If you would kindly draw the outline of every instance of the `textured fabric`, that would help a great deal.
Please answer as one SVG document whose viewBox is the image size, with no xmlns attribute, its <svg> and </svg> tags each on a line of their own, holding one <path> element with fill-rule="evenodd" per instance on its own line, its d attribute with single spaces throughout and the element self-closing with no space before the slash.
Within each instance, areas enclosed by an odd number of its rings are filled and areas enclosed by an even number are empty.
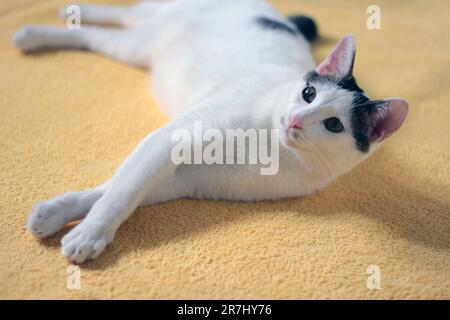
<svg viewBox="0 0 450 320">
<path fill-rule="evenodd" d="M 273 1 L 285 14 L 306 13 L 316 18 L 323 38 L 313 46 L 316 59 L 323 59 L 342 35 L 353 32 L 358 40 L 355 74 L 361 86 L 374 98 L 401 96 L 410 102 L 410 114 L 404 126 L 377 154 L 321 192 L 306 198 L 274 202 L 246 203 L 182 200 L 138 210 L 119 230 L 114 241 L 97 260 L 81 266 L 81 290 L 68 290 L 66 286 L 68 262 L 60 254 L 60 240 L 65 231 L 40 242 L 26 232 L 26 219 L 33 203 L 69 191 L 80 190 L 97 185 L 109 177 L 143 137 L 168 121 L 148 92 L 148 77 L 145 71 L 126 66 L 89 52 L 64 51 L 25 56 L 11 46 L 12 33 L 25 23 L 61 24 L 57 18 L 57 9 L 65 1 L 1 0 L 0 9 L 0 298 L 7 298 L 388 298 L 450 298 L 450 105 L 449 50 L 450 6 L 448 1 L 377 1 L 381 9 L 382 30 L 367 30 L 367 8 L 373 1 Z M 369 290 L 366 286 L 368 265 L 378 265 L 381 271 L 381 290 Z"/>
</svg>

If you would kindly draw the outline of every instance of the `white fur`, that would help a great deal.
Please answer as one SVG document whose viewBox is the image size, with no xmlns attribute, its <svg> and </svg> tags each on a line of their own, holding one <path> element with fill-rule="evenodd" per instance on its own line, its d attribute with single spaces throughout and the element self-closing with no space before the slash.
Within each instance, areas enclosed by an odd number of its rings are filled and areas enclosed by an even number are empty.
<svg viewBox="0 0 450 320">
<path fill-rule="evenodd" d="M 301 99 L 301 93 L 306 84 L 302 74 L 316 67 L 307 41 L 302 37 L 261 29 L 252 18 L 260 15 L 288 22 L 272 6 L 261 0 L 176 0 L 159 2 L 146 1 L 129 8 L 81 5 L 83 22 L 117 24 L 123 28 L 115 29 L 83 25 L 79 31 L 56 27 L 27 26 L 15 34 L 14 43 L 26 52 L 46 48 L 84 48 L 95 51 L 129 64 L 151 69 L 154 94 L 166 112 L 175 118 L 172 122 L 146 137 L 110 180 L 98 188 L 79 193 L 70 193 L 38 205 L 31 213 L 28 226 L 30 232 L 38 236 L 47 236 L 59 230 L 70 221 L 86 218 L 62 239 L 62 253 L 72 261 L 80 263 L 97 257 L 112 240 L 120 224 L 132 214 L 137 207 L 184 197 L 251 201 L 267 199 L 273 200 L 306 195 L 323 188 L 334 178 L 352 168 L 367 156 L 356 149 L 351 133 L 332 134 L 325 129 L 322 122 L 326 118 L 337 115 L 348 128 L 352 94 L 332 86 L 317 87 L 317 98 L 309 105 Z M 202 121 L 205 128 L 218 128 L 223 131 L 228 128 L 277 128 L 281 130 L 280 167 L 278 174 L 271 176 L 259 175 L 258 165 L 221 165 L 207 166 L 174 165 L 170 158 L 172 143 L 170 133 L 177 128 L 192 129 L 193 121 Z M 308 125 L 300 133 L 287 128 L 286 119 L 294 115 L 308 120 Z"/>
</svg>

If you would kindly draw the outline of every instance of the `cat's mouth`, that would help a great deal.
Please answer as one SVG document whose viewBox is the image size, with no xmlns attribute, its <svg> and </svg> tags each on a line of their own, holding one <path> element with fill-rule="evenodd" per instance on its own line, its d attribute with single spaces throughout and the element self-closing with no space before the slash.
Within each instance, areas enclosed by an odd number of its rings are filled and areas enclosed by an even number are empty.
<svg viewBox="0 0 450 320">
<path fill-rule="evenodd" d="M 286 127 L 282 130 L 282 143 L 288 147 L 296 149 L 308 149 L 308 144 L 305 137 L 303 135 L 300 131 L 299 129 L 298 129 Z"/>
</svg>

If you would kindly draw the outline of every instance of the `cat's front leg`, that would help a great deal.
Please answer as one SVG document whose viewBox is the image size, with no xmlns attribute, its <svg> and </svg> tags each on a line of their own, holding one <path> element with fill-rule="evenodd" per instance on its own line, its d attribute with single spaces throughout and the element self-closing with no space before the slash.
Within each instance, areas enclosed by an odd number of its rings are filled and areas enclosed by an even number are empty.
<svg viewBox="0 0 450 320">
<path fill-rule="evenodd" d="M 33 235 L 42 238 L 52 235 L 62 229 L 67 223 L 84 218 L 97 200 L 102 196 L 107 188 L 107 182 L 98 187 L 80 192 L 69 192 L 51 199 L 37 203 L 33 207 L 28 219 L 27 228 Z"/>
<path fill-rule="evenodd" d="M 105 193 L 93 206 L 84 221 L 79 224 L 62 239 L 62 254 L 72 261 L 78 263 L 91 259 L 95 259 L 113 239 L 118 228 L 151 193 L 157 193 L 159 188 L 173 177 L 176 166 L 171 160 L 171 154 L 173 142 L 171 138 L 172 131 L 177 128 L 189 126 L 190 121 L 183 117 L 147 136 L 119 169 L 116 174 L 108 183 L 108 187 Z"/>
</svg>

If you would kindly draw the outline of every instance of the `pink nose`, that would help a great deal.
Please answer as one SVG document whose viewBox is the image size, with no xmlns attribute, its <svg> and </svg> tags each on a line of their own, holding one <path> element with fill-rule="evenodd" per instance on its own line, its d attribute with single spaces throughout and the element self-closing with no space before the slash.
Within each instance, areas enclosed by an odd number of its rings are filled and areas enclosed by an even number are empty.
<svg viewBox="0 0 450 320">
<path fill-rule="evenodd" d="M 293 117 L 290 119 L 289 128 L 299 129 L 303 129 L 302 126 L 302 125 L 298 118 Z"/>
</svg>

